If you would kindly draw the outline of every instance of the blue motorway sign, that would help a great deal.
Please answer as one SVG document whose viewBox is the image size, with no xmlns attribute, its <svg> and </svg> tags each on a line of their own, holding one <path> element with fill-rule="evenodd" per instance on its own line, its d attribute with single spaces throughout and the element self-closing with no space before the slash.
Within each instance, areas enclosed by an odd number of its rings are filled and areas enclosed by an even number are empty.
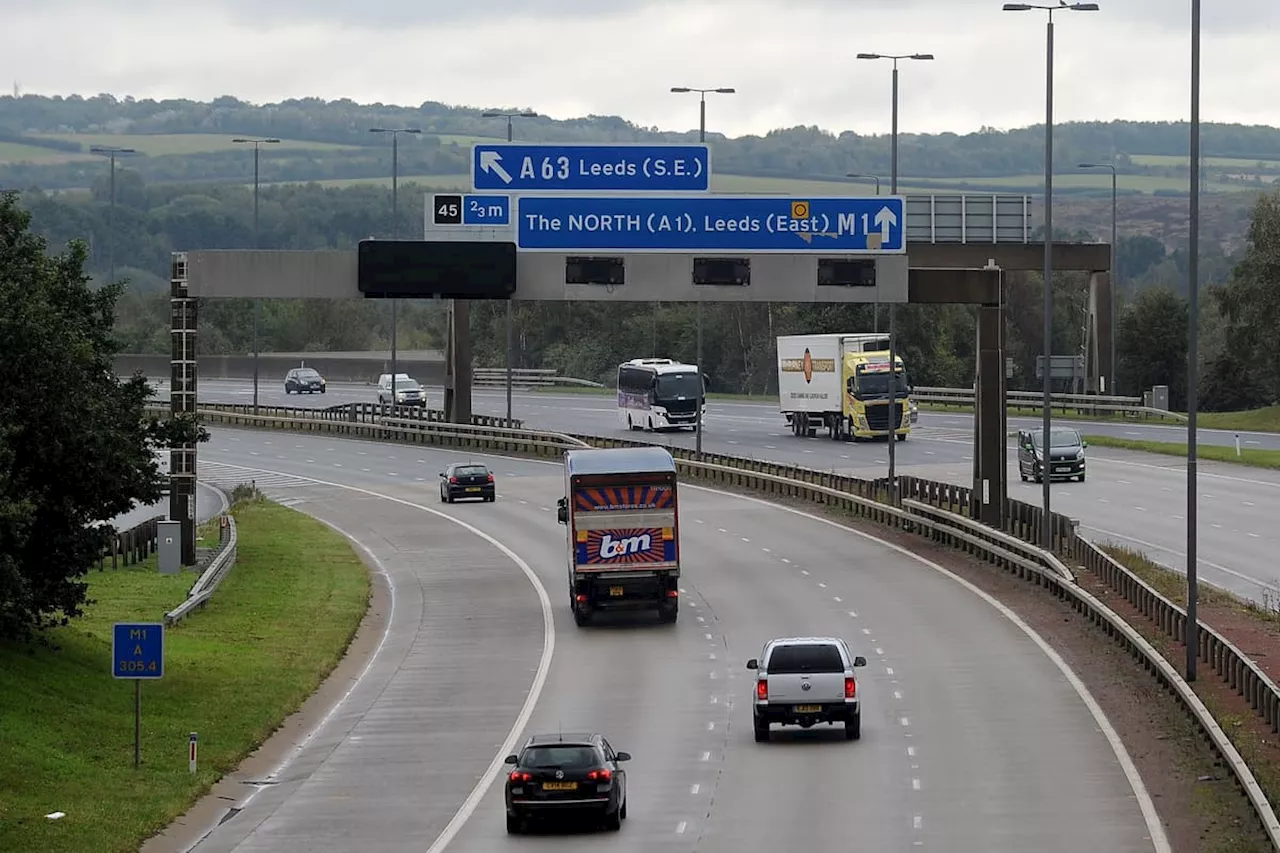
<svg viewBox="0 0 1280 853">
<path fill-rule="evenodd" d="M 158 679 L 164 676 L 164 623 L 115 623 L 113 627 L 112 660 L 113 677 L 120 679 Z"/>
<path fill-rule="evenodd" d="M 511 207 L 510 196 L 503 195 L 451 194 L 437 194 L 432 197 L 432 221 L 435 226 L 455 226 L 506 227 L 511 225 Z"/>
<path fill-rule="evenodd" d="M 843 197 L 809 197 L 712 195 L 677 197 L 624 196 L 520 196 L 517 203 L 517 246 L 519 250 L 572 253 L 613 252 L 658 253 L 731 252 L 753 253 L 904 254 L 905 198 L 901 196 Z"/>
<path fill-rule="evenodd" d="M 707 144 L 558 144 L 478 143 L 473 146 L 472 165 L 472 186 L 478 191 L 568 192 L 707 192 L 710 186 L 710 152 Z"/>
</svg>

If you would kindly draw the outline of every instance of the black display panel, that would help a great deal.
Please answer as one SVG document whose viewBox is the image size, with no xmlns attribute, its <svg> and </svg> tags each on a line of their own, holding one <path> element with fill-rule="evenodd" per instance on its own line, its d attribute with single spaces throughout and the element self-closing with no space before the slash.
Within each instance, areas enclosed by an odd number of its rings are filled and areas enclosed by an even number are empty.
<svg viewBox="0 0 1280 853">
<path fill-rule="evenodd" d="M 750 284 L 750 259 L 745 257 L 694 257 L 693 262 L 693 271 L 692 276 L 694 285 L 732 285 L 745 286 Z"/>
<path fill-rule="evenodd" d="M 623 257 L 591 256 L 567 256 L 565 270 L 566 284 L 624 285 L 625 281 L 625 263 Z"/>
<path fill-rule="evenodd" d="M 822 286 L 869 287 L 876 287 L 876 262 L 874 258 L 852 259 L 828 258 L 818 258 L 817 285 Z"/>
<path fill-rule="evenodd" d="M 516 292 L 517 254 L 515 242 L 363 240 L 358 244 L 358 290 L 367 298 L 509 299 Z"/>
</svg>

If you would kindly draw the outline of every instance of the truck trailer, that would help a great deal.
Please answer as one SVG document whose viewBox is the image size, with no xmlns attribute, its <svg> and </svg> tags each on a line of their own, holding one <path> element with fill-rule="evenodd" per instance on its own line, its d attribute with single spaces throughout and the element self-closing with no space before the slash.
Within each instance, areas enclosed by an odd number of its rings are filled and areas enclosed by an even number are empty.
<svg viewBox="0 0 1280 853">
<path fill-rule="evenodd" d="M 609 449 L 577 449 L 566 451 L 564 458 L 565 496 L 558 501 L 557 520 L 566 525 L 568 584 L 571 609 L 578 627 L 588 625 L 596 612 L 605 611 L 655 609 L 661 622 L 673 623 L 677 620 L 680 570 L 678 530 L 676 465 L 670 453 L 661 447 L 629 447 Z"/>
<path fill-rule="evenodd" d="M 894 392 L 892 405 L 889 392 L 890 374 L 887 336 L 879 334 L 819 334 L 777 337 L 778 377 L 780 409 L 795 436 L 813 437 L 819 427 L 825 428 L 832 439 L 845 441 L 886 437 L 892 434 L 900 441 L 907 439 L 913 422 L 909 379 L 901 357 L 895 355 L 893 376 Z"/>
</svg>

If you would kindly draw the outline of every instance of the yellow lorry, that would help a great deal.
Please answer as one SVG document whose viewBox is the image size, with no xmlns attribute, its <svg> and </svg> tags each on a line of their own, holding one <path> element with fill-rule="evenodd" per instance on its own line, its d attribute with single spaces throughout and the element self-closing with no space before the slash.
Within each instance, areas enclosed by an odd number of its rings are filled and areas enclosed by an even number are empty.
<svg viewBox="0 0 1280 853">
<path fill-rule="evenodd" d="M 910 381 L 901 357 L 895 357 L 893 404 L 890 400 L 889 356 L 884 335 L 821 334 L 784 336 L 777 338 L 780 408 L 796 436 L 814 436 L 819 427 L 825 427 L 832 439 L 842 441 L 886 437 L 892 432 L 900 442 L 906 439 L 913 425 Z"/>
</svg>

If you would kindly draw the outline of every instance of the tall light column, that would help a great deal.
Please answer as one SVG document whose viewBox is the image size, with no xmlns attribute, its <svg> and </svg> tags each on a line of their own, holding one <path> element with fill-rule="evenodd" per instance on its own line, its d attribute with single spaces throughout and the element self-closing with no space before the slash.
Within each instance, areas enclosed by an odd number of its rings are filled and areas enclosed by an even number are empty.
<svg viewBox="0 0 1280 853">
<path fill-rule="evenodd" d="M 1078 166 L 1083 169 L 1109 169 L 1111 173 L 1112 205 L 1111 215 L 1110 290 L 1109 300 L 1111 323 L 1109 350 L 1111 375 L 1108 381 L 1108 394 L 1118 395 L 1116 378 L 1118 371 L 1115 348 L 1117 320 L 1116 313 L 1117 263 L 1117 214 L 1118 176 L 1115 164 L 1103 164 L 1085 163 Z"/>
<path fill-rule="evenodd" d="M 889 369 L 888 454 L 888 469 L 889 499 L 892 504 L 897 502 L 896 456 L 897 430 L 901 416 L 901 408 L 898 400 L 895 327 L 896 305 L 891 302 L 888 307 L 889 333 Z M 887 59 L 892 61 L 891 155 L 891 195 L 898 195 L 899 167 L 899 60 L 934 61 L 934 55 L 922 53 L 903 55 L 889 55 L 873 53 L 859 53 L 856 57 L 860 60 L 874 60 Z"/>
<path fill-rule="evenodd" d="M 700 458 L 702 453 L 702 440 L 705 399 L 705 371 L 703 365 L 703 305 L 700 295 L 696 304 L 696 360 L 701 390 L 695 430 L 695 452 Z M 706 143 L 706 94 L 735 94 L 737 89 L 730 87 L 704 88 L 688 87 L 673 87 L 669 90 L 673 93 L 698 93 L 700 98 L 699 142 Z"/>
<path fill-rule="evenodd" d="M 399 239 L 400 233 L 398 214 L 398 136 L 402 133 L 419 135 L 422 131 L 417 128 L 388 128 L 376 127 L 369 129 L 369 132 L 379 134 L 391 134 L 392 141 L 392 239 Z M 398 305 L 398 298 L 392 296 L 391 339 L 391 362 L 390 366 L 391 384 L 391 400 L 393 409 L 399 405 L 397 393 L 397 376 L 398 372 L 397 359 Z"/>
<path fill-rule="evenodd" d="M 264 144 L 278 144 L 281 140 L 274 138 L 234 138 L 232 142 L 238 144 L 253 144 L 253 249 L 260 250 L 259 204 L 260 146 Z M 252 301 L 253 325 L 253 411 L 256 416 L 259 410 L 259 365 L 260 343 L 260 299 L 255 297 Z"/>
<path fill-rule="evenodd" d="M 1046 65 L 1045 190 L 1044 260 L 1043 281 L 1044 290 L 1043 309 L 1043 431 L 1041 452 L 1042 508 L 1042 548 L 1052 550 L 1053 543 L 1050 495 L 1051 475 L 1051 371 L 1053 296 L 1052 285 L 1053 263 L 1052 259 L 1053 239 L 1052 217 L 1054 28 L 1053 15 L 1054 11 L 1099 11 L 1098 3 L 1070 3 L 1060 2 L 1059 6 L 1019 3 L 1004 3 L 1003 11 L 1021 12 L 1035 9 L 1048 11 Z"/>
<path fill-rule="evenodd" d="M 116 205 L 116 157 L 137 153 L 134 148 L 95 145 L 90 148 L 91 153 L 109 157 L 110 161 L 109 194 L 109 221 L 108 225 L 109 281 L 114 282 L 116 278 L 116 260 L 115 256 L 116 248 L 115 213 Z"/>
<path fill-rule="evenodd" d="M 512 396 L 514 351 L 514 330 L 513 315 L 514 311 L 513 300 L 508 299 L 506 306 L 506 426 L 511 427 L 513 417 Z M 482 113 L 482 117 L 491 118 L 506 118 L 506 138 L 508 143 L 513 142 L 513 117 L 538 118 L 538 113 L 532 111 L 510 112 L 494 111 L 487 111 Z"/>
<path fill-rule="evenodd" d="M 1201 0 L 1191 0 L 1191 13 L 1190 205 L 1189 220 L 1188 274 L 1189 292 L 1189 333 L 1187 395 L 1188 432 L 1187 479 L 1187 528 L 1186 571 L 1188 583 L 1187 614 L 1185 634 L 1186 656 L 1186 681 L 1195 682 L 1198 656 L 1198 593 L 1197 538 L 1198 520 L 1197 443 L 1198 382 L 1199 263 L 1201 150 L 1200 125 Z"/>
</svg>

